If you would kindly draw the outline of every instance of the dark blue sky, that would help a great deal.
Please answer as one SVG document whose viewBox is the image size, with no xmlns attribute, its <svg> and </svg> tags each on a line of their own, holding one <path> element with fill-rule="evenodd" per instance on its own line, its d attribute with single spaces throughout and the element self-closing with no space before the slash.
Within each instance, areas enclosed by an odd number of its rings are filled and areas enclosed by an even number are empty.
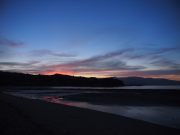
<svg viewBox="0 0 180 135">
<path fill-rule="evenodd" d="M 0 20 L 0 69 L 5 70 L 32 73 L 44 73 L 48 74 L 55 73 L 61 73 L 88 76 L 96 76 L 100 77 L 115 76 L 132 76 L 159 77 L 180 80 L 180 31 L 180 2 L 177 0 L 5 0 L 1 0 Z"/>
</svg>

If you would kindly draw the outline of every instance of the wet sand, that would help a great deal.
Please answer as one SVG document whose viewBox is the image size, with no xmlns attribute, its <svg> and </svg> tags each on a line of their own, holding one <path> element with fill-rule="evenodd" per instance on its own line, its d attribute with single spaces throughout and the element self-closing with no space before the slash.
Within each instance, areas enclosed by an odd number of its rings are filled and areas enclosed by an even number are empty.
<svg viewBox="0 0 180 135">
<path fill-rule="evenodd" d="M 166 127 L 153 124 L 120 116 L 100 112 L 86 109 L 79 108 L 56 104 L 50 103 L 44 101 L 27 99 L 8 95 L 4 94 L 0 94 L 0 134 L 3 135 L 146 135 L 180 135 L 180 130 Z"/>
</svg>

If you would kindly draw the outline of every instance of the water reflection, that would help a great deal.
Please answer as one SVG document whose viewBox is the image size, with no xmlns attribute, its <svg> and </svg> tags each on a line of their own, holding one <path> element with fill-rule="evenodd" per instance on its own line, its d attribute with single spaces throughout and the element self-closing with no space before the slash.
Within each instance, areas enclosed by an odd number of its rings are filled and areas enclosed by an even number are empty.
<svg viewBox="0 0 180 135">
<path fill-rule="evenodd" d="M 55 96 L 45 96 L 43 97 L 42 98 L 42 99 L 48 102 L 59 104 L 63 104 L 69 106 L 84 107 L 85 109 L 88 104 L 89 103 L 84 102 L 74 102 L 63 100 L 63 98 Z"/>
<path fill-rule="evenodd" d="M 110 113 L 127 117 L 141 120 L 149 122 L 166 126 L 180 129 L 180 107 L 162 106 L 121 106 L 115 105 L 111 106 L 105 105 L 97 105 L 86 102 L 67 101 L 62 98 L 60 98 L 56 96 L 54 97 L 50 96 L 47 96 L 43 97 L 43 100 L 54 103 L 59 104 L 63 104 L 65 105 L 78 107 L 82 108 L 86 108 L 99 111 L 104 112 Z"/>
</svg>

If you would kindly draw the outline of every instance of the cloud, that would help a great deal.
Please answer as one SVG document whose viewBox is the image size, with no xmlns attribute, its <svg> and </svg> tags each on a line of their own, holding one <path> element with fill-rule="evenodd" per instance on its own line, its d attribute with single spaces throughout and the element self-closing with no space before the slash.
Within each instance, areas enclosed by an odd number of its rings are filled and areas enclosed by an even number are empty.
<svg viewBox="0 0 180 135">
<path fill-rule="evenodd" d="M 47 73 L 53 71 L 52 73 L 57 72 L 61 73 L 66 71 L 66 72 L 70 71 L 74 73 L 75 74 L 82 74 L 80 75 L 89 74 L 111 76 L 156 76 L 179 75 L 179 65 L 174 62 L 162 57 L 163 56 L 155 55 L 161 53 L 162 54 L 168 52 L 169 50 L 173 52 L 177 50 L 176 49 L 170 48 L 162 48 L 158 50 L 154 50 L 160 53 L 153 53 L 152 54 L 152 50 L 147 50 L 150 51 L 149 55 L 145 55 L 137 53 L 140 50 L 136 50 L 132 48 L 128 49 L 120 50 L 104 54 L 105 55 L 98 55 L 87 59 L 75 61 L 63 64 L 50 65 L 45 67 L 44 66 L 44 71 L 41 73 Z M 157 70 L 152 70 L 148 69 L 148 70 L 142 65 L 138 65 L 138 62 L 134 65 L 130 65 L 127 63 L 128 59 L 131 60 L 137 60 L 137 61 L 141 60 L 141 59 L 146 61 L 151 64 L 158 66 L 160 68 Z M 162 68 L 166 67 L 166 69 Z M 126 58 L 126 60 L 123 59 Z"/>
<path fill-rule="evenodd" d="M 180 47 L 178 46 L 174 46 L 176 47 L 159 48 L 135 48 L 137 49 L 133 48 L 128 48 L 131 49 L 129 54 L 128 52 L 125 56 L 126 58 L 133 59 L 143 59 L 145 58 L 154 59 L 162 57 L 162 55 L 169 53 L 173 53 L 176 54 L 174 53 L 178 54 L 180 50 Z"/>
<path fill-rule="evenodd" d="M 55 71 L 60 72 L 64 71 L 69 72 L 67 71 L 78 72 L 88 72 L 93 71 L 110 70 L 128 70 L 126 69 L 132 70 L 136 70 L 144 68 L 143 66 L 130 66 L 128 65 L 120 59 L 115 58 L 118 57 L 128 52 L 129 51 L 131 51 L 131 49 L 123 49 L 125 50 L 120 50 L 112 52 L 102 55 L 95 56 L 87 59 L 82 60 L 78 60 L 66 63 L 56 64 L 52 64 L 40 66 L 38 67 L 38 71 L 39 69 L 43 72 L 40 73 L 51 71 Z M 42 50 L 42 51 L 35 52 L 40 55 L 40 54 L 44 53 L 46 55 L 54 55 L 54 53 L 48 50 Z M 56 53 L 56 56 L 62 56 L 62 54 L 57 55 Z"/>
<path fill-rule="evenodd" d="M 38 67 L 40 62 L 38 61 L 31 61 L 29 62 L 24 63 L 20 62 L 0 62 L 0 70 L 13 71 L 18 71 L 16 70 L 21 71 L 25 71 L 25 69 L 27 74 L 29 70 L 34 70 L 35 71 L 37 67 Z"/>
<path fill-rule="evenodd" d="M 163 54 L 176 52 L 176 53 L 180 51 L 180 47 L 179 46 L 175 46 L 173 47 L 161 48 L 153 50 L 154 49 L 150 49 L 151 52 L 149 52 L 149 55 L 162 55 Z"/>
<path fill-rule="evenodd" d="M 140 70 L 146 68 L 142 66 L 135 66 L 129 65 L 119 57 L 127 53 L 133 49 L 123 49 L 125 50 L 120 50 L 108 53 L 101 55 L 99 55 L 82 60 L 76 60 L 71 62 L 58 64 L 52 64 L 54 63 L 46 64 L 35 62 L 34 63 L 30 62 L 25 63 L 13 62 L 0 62 L 0 66 L 2 70 L 3 69 L 14 71 L 20 71 L 30 73 L 46 73 L 50 72 L 55 73 L 55 72 L 68 73 L 80 73 L 95 72 L 93 73 L 102 72 L 118 71 L 123 70 Z M 44 53 L 49 55 L 53 52 L 43 50 L 37 53 Z M 59 54 L 55 56 L 61 56 L 62 54 L 59 55 Z"/>
<path fill-rule="evenodd" d="M 39 63 L 38 61 L 32 61 L 28 63 L 14 62 L 0 62 L 0 66 L 27 66 Z"/>
<path fill-rule="evenodd" d="M 150 63 L 155 66 L 164 67 L 172 69 L 180 69 L 180 64 L 177 63 L 171 60 L 170 60 L 163 58 L 158 58 L 156 59 Z"/>
<path fill-rule="evenodd" d="M 16 48 L 20 47 L 24 45 L 24 43 L 11 40 L 6 38 L 1 38 L 0 36 L 0 58 L 6 58 L 12 56 L 14 52 L 14 49 L 18 49 Z"/>
<path fill-rule="evenodd" d="M 99 55 L 86 59 L 82 60 L 78 60 L 66 63 L 60 64 L 56 64 L 42 65 L 44 66 L 39 65 L 36 69 L 39 68 L 38 71 L 40 71 L 40 68 L 43 72 L 48 71 L 64 71 L 83 72 L 89 72 L 107 71 L 118 71 L 116 72 L 123 70 L 137 71 L 146 69 L 147 68 L 141 65 L 131 65 L 127 64 L 128 59 L 136 59 L 138 60 L 148 58 L 151 56 L 155 56 L 156 55 L 151 55 L 145 56 L 142 54 L 136 54 L 132 53 L 138 51 L 132 48 L 127 48 L 129 49 L 125 49 L 112 52 L 101 55 Z M 35 50 L 37 51 L 33 51 L 32 54 L 37 55 L 49 55 L 65 57 L 70 55 L 66 55 L 59 53 L 55 53 L 49 50 Z M 165 59 L 164 62 L 160 59 L 159 59 L 159 55 L 156 60 L 158 60 L 160 60 L 156 62 L 154 61 L 149 61 L 149 63 L 160 66 L 164 65 L 163 66 L 166 64 L 173 65 L 173 63 L 165 63 Z M 126 60 L 123 59 L 126 58 Z"/>
<path fill-rule="evenodd" d="M 169 69 L 170 70 L 153 70 L 145 71 L 141 71 L 142 74 L 147 75 L 180 75 L 180 69 L 173 70 Z"/>
<path fill-rule="evenodd" d="M 75 57 L 76 55 L 75 54 L 61 53 L 54 52 L 50 50 L 46 49 L 43 49 L 39 50 L 34 50 L 30 52 L 32 56 L 37 56 L 35 57 L 40 56 L 50 56 L 63 57 Z"/>
<path fill-rule="evenodd" d="M 129 48 L 127 49 L 119 50 L 100 55 L 95 56 L 85 59 L 80 60 L 76 60 L 69 62 L 56 64 L 52 62 L 53 63 L 44 63 L 39 61 L 23 63 L 13 62 L 0 62 L 0 68 L 12 71 L 28 73 L 43 74 L 52 74 L 56 73 L 67 74 L 83 75 L 88 76 L 86 75 L 103 76 L 134 76 L 151 77 L 164 76 L 168 77 L 170 76 L 172 77 L 180 75 L 180 64 L 176 63 L 173 61 L 167 59 L 160 55 L 156 55 L 156 53 L 151 53 L 153 52 L 152 50 L 148 50 L 147 55 L 141 54 L 141 50 L 133 49 L 134 48 Z M 53 52 L 48 50 L 39 50 L 36 54 L 53 55 L 58 56 L 62 56 L 62 54 Z M 152 65 L 157 67 L 157 70 L 153 70 L 146 65 L 147 64 L 137 63 L 141 60 L 143 60 Z M 173 52 L 177 50 L 175 49 L 164 49 L 162 48 L 154 51 L 160 52 L 161 54 L 166 53 L 161 50 L 170 50 Z M 131 63 L 130 59 L 134 61 L 131 61 L 136 63 Z"/>
<path fill-rule="evenodd" d="M 21 42 L 15 41 L 4 38 L 0 38 L 0 46 L 11 47 L 18 47 L 23 45 L 25 43 Z"/>
<path fill-rule="evenodd" d="M 80 73 L 85 72 L 95 72 L 102 71 L 123 70 L 138 70 L 146 68 L 143 66 L 135 66 L 127 65 L 127 63 L 120 59 L 118 57 L 130 51 L 132 49 L 124 49 L 126 50 L 121 50 L 113 52 L 112 52 L 102 55 L 95 56 L 87 59 L 70 62 L 68 63 L 45 66 L 43 68 L 46 70 L 63 71 L 71 71 Z"/>
</svg>

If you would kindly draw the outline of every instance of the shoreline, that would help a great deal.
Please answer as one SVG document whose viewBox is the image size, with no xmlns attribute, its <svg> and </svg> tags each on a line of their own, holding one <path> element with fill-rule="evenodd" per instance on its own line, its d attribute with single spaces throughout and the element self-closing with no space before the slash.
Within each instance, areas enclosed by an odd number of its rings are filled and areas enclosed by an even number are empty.
<svg viewBox="0 0 180 135">
<path fill-rule="evenodd" d="M 1 107 L 0 112 L 0 131 L 2 135 L 13 134 L 44 135 L 57 135 L 61 134 L 74 135 L 129 135 L 139 135 L 143 134 L 150 135 L 176 135 L 180 134 L 180 130 L 157 125 L 142 121 L 128 118 L 111 114 L 100 112 L 93 110 L 88 110 L 88 109 L 72 107 L 63 105 L 50 103 L 43 101 L 38 100 L 26 99 L 21 97 L 17 97 L 0 93 L 0 101 Z"/>
</svg>

